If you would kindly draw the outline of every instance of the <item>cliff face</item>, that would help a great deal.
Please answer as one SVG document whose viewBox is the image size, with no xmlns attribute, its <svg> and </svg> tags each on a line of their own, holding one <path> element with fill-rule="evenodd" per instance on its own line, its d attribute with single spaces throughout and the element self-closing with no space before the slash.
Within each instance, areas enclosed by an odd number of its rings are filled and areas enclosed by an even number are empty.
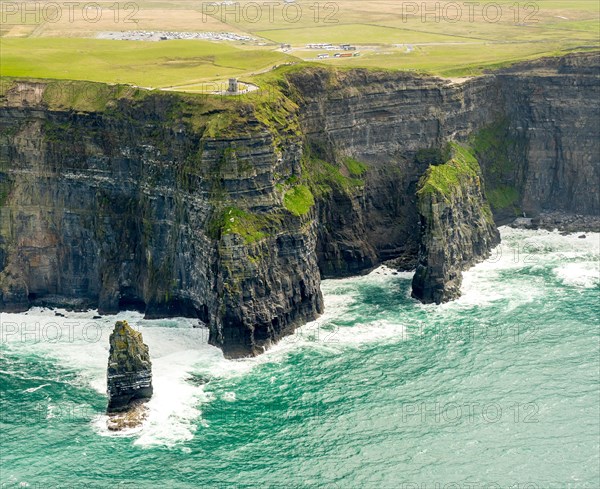
<svg viewBox="0 0 600 489">
<path fill-rule="evenodd" d="M 541 211 L 558 210 L 598 215 L 600 195 L 596 188 L 600 183 L 600 141 L 597 135 L 597 122 L 600 118 L 600 55 L 592 53 L 527 63 L 489 75 L 455 83 L 436 79 L 361 70 L 341 72 L 318 70 L 295 73 L 291 78 L 301 111 L 301 121 L 311 153 L 336 164 L 343 172 L 347 157 L 364 162 L 363 186 L 317 201 L 320 220 L 317 248 L 320 269 L 324 276 L 341 276 L 358 272 L 387 259 L 400 257 L 395 264 L 410 269 L 419 262 L 412 295 L 426 302 L 440 302 L 459 296 L 460 271 L 485 258 L 498 239 L 497 231 L 487 218 L 489 200 L 496 220 L 504 221 L 524 213 L 535 216 Z M 468 179 L 462 182 L 459 194 L 451 197 L 451 204 L 441 210 L 437 197 L 417 198 L 418 180 L 434 162 L 431 156 L 448 142 L 454 140 L 469 143 L 481 166 L 476 180 Z M 457 239 L 460 246 L 441 245 L 433 239 L 432 229 L 451 226 L 444 239 Z"/>
<path fill-rule="evenodd" d="M 494 223 L 491 210 L 484 196 L 481 170 L 477 161 L 468 148 L 453 143 L 449 148 L 449 160 L 443 164 L 430 167 L 420 181 L 417 193 L 419 215 L 421 225 L 419 259 L 413 281 L 413 296 L 423 302 L 440 304 L 459 297 L 463 270 L 488 257 L 492 247 L 500 243 L 500 235 Z"/>
<path fill-rule="evenodd" d="M 525 140 L 517 175 L 522 197 L 521 206 L 526 213 L 535 215 L 542 210 L 559 210 L 582 214 L 598 215 L 600 211 L 600 196 L 598 189 L 600 178 L 598 123 L 600 119 L 600 55 L 594 54 L 551 59 L 519 65 L 496 75 L 503 88 L 510 138 Z"/>
<path fill-rule="evenodd" d="M 495 241 L 491 229 L 482 243 L 482 232 L 467 233 L 465 226 L 478 225 L 475 206 L 449 217 L 447 210 L 426 214 L 427 203 L 416 196 L 419 180 L 431 165 L 440 165 L 435 156 L 449 141 L 467 142 L 473 149 L 483 172 L 460 195 L 471 195 L 480 206 L 482 187 L 497 218 L 550 209 L 599 214 L 597 184 L 599 178 L 597 124 L 599 56 L 594 54 L 542 61 L 458 83 L 401 73 L 360 70 L 338 71 L 312 67 L 283 73 L 272 98 L 256 95 L 240 100 L 205 98 L 73 82 L 9 82 L 0 86 L 0 310 L 22 311 L 33 304 L 64 305 L 79 308 L 97 306 L 104 314 L 131 307 L 145 311 L 147 317 L 182 315 L 196 317 L 210 326 L 210 341 L 231 357 L 260 353 L 264 347 L 323 312 L 320 277 L 337 277 L 358 273 L 388 259 L 399 259 L 399 267 L 414 268 L 423 249 L 422 217 L 430 214 L 438 225 L 457 224 L 470 258 L 455 250 L 442 250 L 440 257 L 469 267 Z M 462 200 L 458 197 L 450 205 L 457 211 Z M 435 272 L 450 284 L 454 278 Z"/>
<path fill-rule="evenodd" d="M 196 317 L 210 325 L 210 341 L 231 356 L 261 353 L 262 347 L 323 311 L 315 251 L 315 228 L 310 216 L 296 216 L 285 209 L 277 183 L 300 171 L 301 146 L 292 129 L 281 126 L 281 132 L 258 122 L 250 108 L 240 104 L 224 109 L 206 104 L 204 100 L 135 92 L 123 95 L 93 83 L 67 85 L 16 83 L 5 95 L 0 117 L 2 133 L 1 173 L 4 186 L 0 222 L 0 303 L 2 310 L 24 310 L 32 304 L 65 305 L 80 308 L 97 306 L 102 314 L 130 307 L 145 311 L 147 317 L 182 315 Z M 75 101 L 68 98 L 60 89 L 71 90 L 77 96 Z M 73 111 L 68 105 L 85 108 Z M 285 143 L 275 144 L 276 136 Z"/>
<path fill-rule="evenodd" d="M 322 68 L 294 73 L 290 78 L 300 109 L 300 120 L 312 155 L 335 164 L 348 176 L 344 163 L 349 158 L 362 162 L 366 171 L 360 176 L 363 184 L 348 191 L 335 191 L 332 198 L 318 200 L 319 219 L 326 224 L 319 229 L 317 249 L 320 269 L 326 278 L 352 274 L 371 267 L 384 260 L 403 257 L 402 266 L 414 269 L 419 245 L 419 220 L 415 193 L 419 179 L 430 165 L 426 151 L 442 147 L 449 139 L 465 140 L 474 132 L 502 115 L 502 93 L 494 77 L 482 77 L 459 83 L 401 73 L 384 73 L 361 70 L 332 72 Z"/>
</svg>

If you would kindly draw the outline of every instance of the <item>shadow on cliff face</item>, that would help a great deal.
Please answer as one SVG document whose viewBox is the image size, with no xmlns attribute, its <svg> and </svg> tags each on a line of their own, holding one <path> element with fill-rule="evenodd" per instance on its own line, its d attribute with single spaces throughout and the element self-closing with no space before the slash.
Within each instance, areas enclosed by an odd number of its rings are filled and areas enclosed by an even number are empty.
<svg viewBox="0 0 600 489">
<path fill-rule="evenodd" d="M 145 312 L 147 307 L 145 302 L 141 299 L 137 297 L 130 295 L 126 295 L 119 298 L 118 305 L 118 311 L 136 311 L 141 313 Z"/>
</svg>

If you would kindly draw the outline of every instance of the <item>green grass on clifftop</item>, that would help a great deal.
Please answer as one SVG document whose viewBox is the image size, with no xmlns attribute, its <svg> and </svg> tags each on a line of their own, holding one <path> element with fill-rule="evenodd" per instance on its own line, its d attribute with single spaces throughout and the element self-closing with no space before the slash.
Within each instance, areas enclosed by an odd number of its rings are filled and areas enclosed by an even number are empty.
<svg viewBox="0 0 600 489">
<path fill-rule="evenodd" d="M 599 48 L 598 23 L 600 4 L 597 0 L 537 0 L 533 3 L 515 1 L 456 3 L 427 0 L 416 2 L 361 2 L 354 0 L 318 3 L 304 2 L 273 2 L 272 6 L 258 2 L 235 2 L 227 8 L 216 8 L 217 13 L 206 16 L 199 1 L 171 0 L 167 2 L 141 2 L 139 12 L 129 15 L 123 10 L 117 22 L 113 16 L 115 4 L 101 3 L 104 15 L 97 22 L 87 21 L 87 3 L 75 3 L 67 10 L 63 5 L 61 18 L 48 19 L 45 8 L 25 12 L 7 2 L 0 25 L 0 45 L 2 52 L 1 74 L 22 77 L 73 79 L 132 84 L 148 87 L 172 87 L 177 90 L 203 91 L 200 85 L 205 82 L 226 82 L 229 76 L 251 77 L 282 63 L 308 61 L 339 67 L 357 67 L 420 71 L 446 76 L 477 75 L 484 70 L 523 60 Z M 233 32 L 250 36 L 248 40 L 213 42 L 206 40 L 120 41 L 96 38 L 100 32 L 126 31 Z M 356 57 L 318 59 L 323 50 L 307 49 L 306 43 L 352 43 L 356 48 Z M 258 10 L 258 17 L 241 14 L 247 7 Z M 282 52 L 280 43 L 290 44 L 290 49 Z M 127 10 L 129 3 L 120 6 Z"/>
<path fill-rule="evenodd" d="M 24 39 L 0 38 L 2 57 L 0 75 L 17 77 L 84 80 L 111 83 L 133 84 L 143 87 L 166 87 L 217 80 L 225 80 L 229 77 L 269 68 L 294 58 L 272 49 L 242 48 L 230 44 L 196 40 L 179 40 L 155 42 L 106 40 L 73 38 L 28 38 Z"/>
</svg>

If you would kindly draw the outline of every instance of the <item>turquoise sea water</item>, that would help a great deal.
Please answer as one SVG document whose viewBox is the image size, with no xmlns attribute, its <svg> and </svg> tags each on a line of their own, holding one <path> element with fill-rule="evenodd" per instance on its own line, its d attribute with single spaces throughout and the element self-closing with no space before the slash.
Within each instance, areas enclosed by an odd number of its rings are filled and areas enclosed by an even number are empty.
<svg viewBox="0 0 600 489">
<path fill-rule="evenodd" d="M 310 487 L 408 489 L 600 488 L 599 283 L 600 234 L 588 234 L 586 239 L 545 232 L 504 230 L 502 243 L 491 259 L 465 274 L 462 299 L 442 306 L 424 306 L 409 298 L 411 274 L 396 274 L 383 267 L 364 277 L 324 282 L 327 313 L 255 360 L 225 361 L 218 350 L 206 344 L 206 330 L 192 328 L 189 320 L 143 321 L 138 313 L 121 313 L 141 331 L 153 357 L 155 397 L 149 402 L 150 417 L 140 430 L 118 436 L 105 430 L 105 372 L 109 334 L 116 317 L 92 320 L 93 312 L 55 317 L 53 312 L 36 310 L 20 315 L 2 314 L 0 354 L 0 475 L 1 487 L 174 488 L 212 487 L 275 488 Z"/>
</svg>

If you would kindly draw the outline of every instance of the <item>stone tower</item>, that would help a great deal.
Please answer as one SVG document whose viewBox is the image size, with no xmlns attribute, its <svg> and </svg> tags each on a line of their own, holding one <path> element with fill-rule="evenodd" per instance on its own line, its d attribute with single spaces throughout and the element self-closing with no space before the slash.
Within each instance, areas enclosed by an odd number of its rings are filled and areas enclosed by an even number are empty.
<svg viewBox="0 0 600 489">
<path fill-rule="evenodd" d="M 237 93 L 238 91 L 238 80 L 235 78 L 230 78 L 229 81 L 228 92 L 233 93 Z"/>
</svg>

